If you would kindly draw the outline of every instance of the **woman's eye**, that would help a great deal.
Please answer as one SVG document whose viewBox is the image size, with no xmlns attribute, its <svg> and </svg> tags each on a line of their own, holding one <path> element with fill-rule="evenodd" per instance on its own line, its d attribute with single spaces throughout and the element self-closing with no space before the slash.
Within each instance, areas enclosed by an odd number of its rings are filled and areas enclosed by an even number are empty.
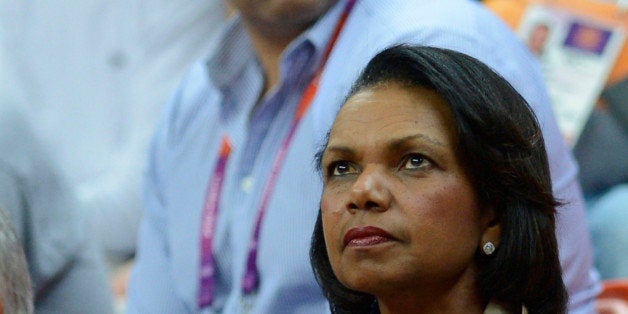
<svg viewBox="0 0 628 314">
<path fill-rule="evenodd" d="M 406 157 L 405 161 L 403 162 L 402 169 L 417 169 L 426 167 L 430 165 L 430 161 L 425 157 L 419 154 L 410 154 L 410 155 Z"/>
<path fill-rule="evenodd" d="M 331 164 L 329 169 L 329 173 L 333 176 L 339 176 L 356 173 L 358 171 L 357 170 L 354 165 L 349 162 L 345 161 L 338 161 Z"/>
</svg>

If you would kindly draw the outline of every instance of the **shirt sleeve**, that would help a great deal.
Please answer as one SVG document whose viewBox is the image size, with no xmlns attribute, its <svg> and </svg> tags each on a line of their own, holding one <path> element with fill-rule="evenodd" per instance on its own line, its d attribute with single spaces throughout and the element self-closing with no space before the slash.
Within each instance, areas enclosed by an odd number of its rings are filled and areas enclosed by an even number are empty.
<svg viewBox="0 0 628 314">
<path fill-rule="evenodd" d="M 138 231 L 142 213 L 142 205 L 141 194 L 143 166 L 145 160 L 143 152 L 133 150 L 133 154 L 126 151 L 112 154 L 111 158 L 117 159 L 113 164 L 112 168 L 103 175 L 97 176 L 86 182 L 76 186 L 78 202 L 85 213 L 89 213 L 87 217 L 90 229 L 98 242 L 103 248 L 106 255 L 115 259 L 125 259 L 134 254 L 137 241 Z M 113 235 L 110 230 L 115 226 L 116 231 Z"/>
<path fill-rule="evenodd" d="M 144 213 L 139 231 L 139 239 L 134 267 L 131 274 L 128 293 L 127 313 L 183 313 L 187 312 L 182 300 L 178 298 L 175 289 L 168 244 L 167 228 L 168 224 L 168 213 L 160 193 L 159 182 L 160 161 L 165 153 L 162 145 L 167 141 L 167 135 L 168 123 L 160 123 L 150 148 L 147 171 L 144 186 Z"/>
</svg>

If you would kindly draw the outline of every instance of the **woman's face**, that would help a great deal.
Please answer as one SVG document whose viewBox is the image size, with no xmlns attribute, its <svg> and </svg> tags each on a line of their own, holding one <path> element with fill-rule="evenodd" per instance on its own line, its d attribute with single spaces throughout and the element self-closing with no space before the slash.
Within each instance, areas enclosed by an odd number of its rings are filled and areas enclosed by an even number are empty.
<svg viewBox="0 0 628 314">
<path fill-rule="evenodd" d="M 484 231 L 491 218 L 482 215 L 474 189 L 455 152 L 456 138 L 452 115 L 445 100 L 431 90 L 419 88 L 405 87 L 393 83 L 364 89 L 353 95 L 341 109 L 333 126 L 327 147 L 323 155 L 324 190 L 321 203 L 324 235 L 332 268 L 339 280 L 349 288 L 378 296 L 390 293 L 413 292 L 419 289 L 434 292 L 475 277 L 474 254 L 481 244 Z"/>
</svg>

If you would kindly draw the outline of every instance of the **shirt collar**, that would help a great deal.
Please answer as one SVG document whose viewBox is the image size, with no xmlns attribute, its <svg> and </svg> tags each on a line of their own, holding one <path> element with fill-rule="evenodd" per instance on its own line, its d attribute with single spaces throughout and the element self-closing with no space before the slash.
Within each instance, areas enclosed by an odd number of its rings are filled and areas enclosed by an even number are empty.
<svg viewBox="0 0 628 314">
<path fill-rule="evenodd" d="M 284 59 L 292 51 L 303 45 L 304 41 L 310 43 L 314 48 L 315 53 L 314 64 L 318 66 L 321 61 L 337 25 L 338 22 L 346 5 L 346 0 L 340 0 L 331 8 L 311 27 L 294 40 L 287 48 L 284 52 Z"/>
<path fill-rule="evenodd" d="M 241 22 L 240 17 L 237 15 L 228 21 L 227 25 L 219 40 L 218 44 L 206 63 L 210 79 L 219 89 L 224 90 L 230 83 L 236 79 L 238 74 L 242 71 L 248 62 L 255 59 L 254 51 L 245 29 Z"/>
<path fill-rule="evenodd" d="M 237 13 L 228 23 L 215 50 L 210 56 L 206 64 L 211 80 L 219 89 L 224 90 L 233 82 L 244 69 L 248 62 L 252 60 L 257 60 L 254 50 L 248 35 L 242 23 L 240 16 Z M 317 65 L 320 63 L 329 41 L 345 6 L 346 0 L 340 0 L 311 27 L 290 43 L 284 51 L 281 58 L 281 64 L 288 63 L 291 55 L 305 46 L 309 46 L 313 47 L 314 58 L 311 58 L 313 65 Z M 315 70 L 314 66 L 310 69 Z"/>
</svg>

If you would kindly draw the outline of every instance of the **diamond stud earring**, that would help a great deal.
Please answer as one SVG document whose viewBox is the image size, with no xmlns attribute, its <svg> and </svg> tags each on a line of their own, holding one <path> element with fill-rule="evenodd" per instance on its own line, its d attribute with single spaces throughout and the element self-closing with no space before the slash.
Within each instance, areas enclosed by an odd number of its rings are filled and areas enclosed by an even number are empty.
<svg viewBox="0 0 628 314">
<path fill-rule="evenodd" d="M 493 243 L 489 241 L 483 245 L 482 250 L 483 251 L 485 255 L 489 256 L 493 254 L 495 250 L 495 247 Z"/>
</svg>

